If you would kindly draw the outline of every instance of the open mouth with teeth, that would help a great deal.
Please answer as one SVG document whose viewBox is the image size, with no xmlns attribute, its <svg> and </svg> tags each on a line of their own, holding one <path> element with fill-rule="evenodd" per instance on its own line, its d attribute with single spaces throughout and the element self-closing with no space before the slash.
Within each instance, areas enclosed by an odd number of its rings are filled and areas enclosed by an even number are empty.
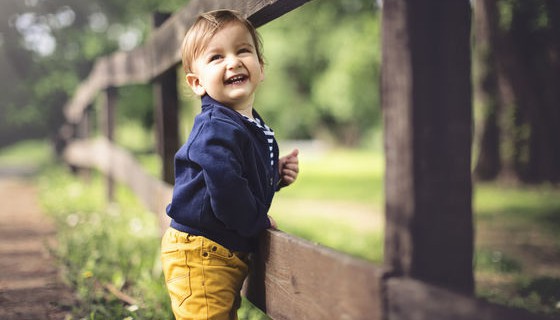
<svg viewBox="0 0 560 320">
<path fill-rule="evenodd" d="M 225 84 L 230 85 L 235 85 L 240 84 L 244 82 L 248 79 L 248 76 L 244 75 L 237 75 L 230 78 L 225 81 Z"/>
</svg>

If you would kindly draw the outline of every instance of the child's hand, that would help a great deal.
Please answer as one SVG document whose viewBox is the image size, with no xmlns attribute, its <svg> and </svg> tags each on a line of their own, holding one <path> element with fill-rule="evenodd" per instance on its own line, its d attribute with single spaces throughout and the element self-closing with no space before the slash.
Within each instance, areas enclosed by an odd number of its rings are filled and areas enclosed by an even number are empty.
<svg viewBox="0 0 560 320">
<path fill-rule="evenodd" d="M 284 187 L 289 185 L 293 183 L 297 178 L 299 171 L 299 163 L 298 156 L 299 150 L 295 148 L 291 153 L 287 155 L 280 158 L 279 163 L 280 187 Z"/>
<path fill-rule="evenodd" d="M 271 226 L 270 228 L 275 229 L 277 229 L 277 224 L 273 218 L 269 215 L 268 216 Z"/>
</svg>

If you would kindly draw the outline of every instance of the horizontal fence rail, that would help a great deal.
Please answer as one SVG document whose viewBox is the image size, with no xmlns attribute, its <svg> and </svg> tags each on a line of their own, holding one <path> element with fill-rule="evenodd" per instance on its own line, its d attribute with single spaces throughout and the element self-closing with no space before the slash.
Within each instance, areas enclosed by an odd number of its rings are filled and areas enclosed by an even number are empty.
<svg viewBox="0 0 560 320">
<path fill-rule="evenodd" d="M 251 276 L 246 284 L 246 296 L 256 305 L 274 319 L 369 319 L 373 320 L 382 319 L 382 284 L 383 272 L 382 268 L 350 256 L 277 231 L 267 231 L 262 237 L 260 251 L 252 265 Z"/>
<path fill-rule="evenodd" d="M 162 233 L 169 224 L 170 220 L 167 216 L 164 210 L 171 199 L 172 191 L 173 186 L 166 183 L 148 174 L 128 151 L 112 143 L 103 137 L 91 140 L 77 140 L 68 145 L 65 149 L 62 156 L 66 163 L 79 168 L 88 168 L 95 169 L 107 176 L 111 177 L 130 188 L 135 194 L 151 212 L 156 213 L 160 224 L 160 229 Z"/>
</svg>

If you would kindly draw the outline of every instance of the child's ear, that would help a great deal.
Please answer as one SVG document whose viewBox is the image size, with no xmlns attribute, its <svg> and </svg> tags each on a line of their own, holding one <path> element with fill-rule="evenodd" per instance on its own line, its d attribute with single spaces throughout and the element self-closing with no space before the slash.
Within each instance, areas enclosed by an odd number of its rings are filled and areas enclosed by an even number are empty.
<svg viewBox="0 0 560 320">
<path fill-rule="evenodd" d="M 205 88 L 202 85 L 199 78 L 196 74 L 192 73 L 188 73 L 186 76 L 186 81 L 187 83 L 191 88 L 194 93 L 199 96 L 203 96 L 206 92 Z"/>
<path fill-rule="evenodd" d="M 264 65 L 262 62 L 260 65 L 260 80 L 261 82 L 265 80 L 265 76 Z"/>
</svg>

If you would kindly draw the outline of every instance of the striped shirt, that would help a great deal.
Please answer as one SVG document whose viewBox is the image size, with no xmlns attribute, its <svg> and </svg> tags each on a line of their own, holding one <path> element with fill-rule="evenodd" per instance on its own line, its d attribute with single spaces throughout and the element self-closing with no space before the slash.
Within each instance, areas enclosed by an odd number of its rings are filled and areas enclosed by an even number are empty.
<svg viewBox="0 0 560 320">
<path fill-rule="evenodd" d="M 244 118 L 253 124 L 257 127 L 262 130 L 262 131 L 265 135 L 267 140 L 269 149 L 270 161 L 271 166 L 274 166 L 274 154 L 273 150 L 274 138 L 274 133 L 272 129 L 270 128 L 263 122 L 258 118 L 253 119 L 243 115 Z"/>
</svg>

